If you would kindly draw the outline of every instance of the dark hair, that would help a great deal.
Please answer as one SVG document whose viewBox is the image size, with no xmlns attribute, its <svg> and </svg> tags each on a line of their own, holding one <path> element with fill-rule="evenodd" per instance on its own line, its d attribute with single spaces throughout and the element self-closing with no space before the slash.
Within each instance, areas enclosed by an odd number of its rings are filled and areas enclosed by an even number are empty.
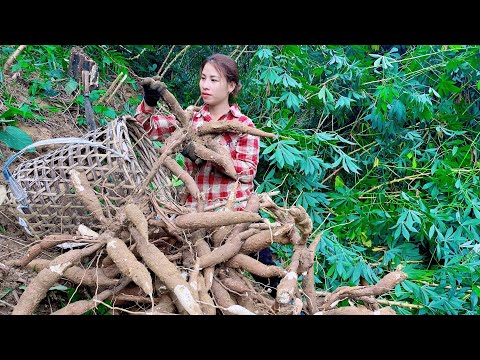
<svg viewBox="0 0 480 360">
<path fill-rule="evenodd" d="M 226 77 L 227 81 L 232 82 L 236 85 L 234 89 L 229 95 L 229 100 L 231 100 L 237 96 L 241 89 L 242 85 L 239 80 L 239 76 L 238 67 L 235 61 L 229 56 L 219 53 L 215 53 L 210 56 L 203 61 L 200 68 L 200 77 L 206 63 L 211 63 L 220 73 Z"/>
</svg>

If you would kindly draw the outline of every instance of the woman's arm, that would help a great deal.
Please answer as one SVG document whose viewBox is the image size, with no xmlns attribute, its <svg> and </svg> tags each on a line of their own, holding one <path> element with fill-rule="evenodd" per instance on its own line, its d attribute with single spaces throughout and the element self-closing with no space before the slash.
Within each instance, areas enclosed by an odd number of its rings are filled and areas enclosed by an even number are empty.
<svg viewBox="0 0 480 360">
<path fill-rule="evenodd" d="M 137 108 L 134 117 L 138 123 L 142 125 L 144 129 L 153 141 L 154 140 L 164 141 L 178 126 L 175 116 L 171 115 L 154 115 L 154 107 L 147 105 L 143 99 Z"/>
<path fill-rule="evenodd" d="M 235 151 L 235 155 L 232 159 L 239 181 L 245 183 L 252 182 L 256 174 L 259 159 L 260 143 L 260 137 L 248 134 L 240 135 Z"/>
</svg>

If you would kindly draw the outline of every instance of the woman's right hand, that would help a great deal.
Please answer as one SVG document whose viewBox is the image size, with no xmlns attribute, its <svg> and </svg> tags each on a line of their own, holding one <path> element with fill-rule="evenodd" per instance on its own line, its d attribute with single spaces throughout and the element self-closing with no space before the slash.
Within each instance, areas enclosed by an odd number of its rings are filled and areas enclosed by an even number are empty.
<svg viewBox="0 0 480 360">
<path fill-rule="evenodd" d="M 159 81 L 157 76 L 153 77 L 149 77 L 145 78 L 141 81 L 141 85 L 144 91 L 144 100 L 147 105 L 151 107 L 155 107 L 161 96 L 162 92 L 166 89 L 166 84 L 161 81 Z"/>
</svg>

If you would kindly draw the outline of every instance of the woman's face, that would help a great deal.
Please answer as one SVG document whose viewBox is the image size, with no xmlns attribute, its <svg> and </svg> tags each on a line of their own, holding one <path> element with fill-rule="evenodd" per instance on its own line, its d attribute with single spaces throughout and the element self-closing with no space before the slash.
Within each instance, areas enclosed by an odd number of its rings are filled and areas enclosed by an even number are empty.
<svg viewBox="0 0 480 360">
<path fill-rule="evenodd" d="M 235 82 L 228 82 L 225 76 L 218 71 L 212 63 L 206 63 L 202 71 L 200 80 L 199 84 L 201 95 L 204 101 L 204 103 L 213 106 L 226 103 L 228 106 L 228 99 L 230 92 L 234 90 L 235 86 Z"/>
</svg>

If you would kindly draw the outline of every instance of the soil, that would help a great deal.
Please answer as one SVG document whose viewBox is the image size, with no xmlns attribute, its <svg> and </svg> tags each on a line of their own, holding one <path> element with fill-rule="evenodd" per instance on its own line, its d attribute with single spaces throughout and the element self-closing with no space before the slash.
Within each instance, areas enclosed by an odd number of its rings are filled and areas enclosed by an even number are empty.
<svg viewBox="0 0 480 360">
<path fill-rule="evenodd" d="M 32 244 L 32 240 L 23 231 L 14 218 L 4 212 L 0 205 L 0 315 L 6 315 L 11 313 L 25 287 L 37 273 L 23 268 L 12 268 L 7 271 L 2 271 L 1 264 L 9 260 L 21 258 Z M 87 131 L 86 127 L 77 125 L 77 116 L 83 116 L 83 109 L 75 105 L 67 106 L 75 95 L 61 94 L 52 99 L 41 100 L 35 99 L 38 105 L 43 111 L 42 115 L 47 120 L 41 121 L 16 117 L 16 126 L 24 131 L 31 137 L 33 142 L 60 137 L 82 137 Z M 31 104 L 31 98 L 27 98 L 29 82 L 21 78 L 21 74 L 5 74 L 4 83 L 7 92 L 12 95 L 11 105 L 20 107 L 23 102 Z M 67 291 L 63 290 L 51 290 L 38 307 L 35 314 L 48 314 L 60 308 L 62 303 L 68 302 Z M 16 159 L 10 166 L 12 173 L 16 164 L 46 154 L 59 145 L 47 145 L 39 147 L 33 152 L 26 152 Z M 130 87 L 126 87 L 120 90 L 110 104 L 119 114 L 126 99 L 134 93 Z M 0 164 L 2 168 L 6 161 L 17 152 L 0 141 Z M 60 250 L 54 249 L 50 251 L 44 251 L 39 258 L 52 259 L 58 255 Z M 64 105 L 65 111 L 53 112 L 44 107 L 53 105 L 58 108 Z M 0 114 L 8 109 L 0 97 Z M 76 287 L 63 281 L 58 284 L 69 288 Z M 2 175 L 0 181 L 0 186 L 7 186 Z"/>
</svg>

